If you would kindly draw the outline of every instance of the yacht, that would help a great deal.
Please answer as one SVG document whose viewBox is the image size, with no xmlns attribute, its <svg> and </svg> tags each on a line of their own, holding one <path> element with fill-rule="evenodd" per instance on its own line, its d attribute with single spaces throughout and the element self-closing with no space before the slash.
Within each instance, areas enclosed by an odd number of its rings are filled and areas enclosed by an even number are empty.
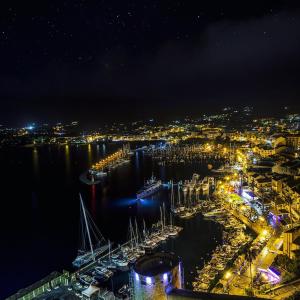
<svg viewBox="0 0 300 300">
<path fill-rule="evenodd" d="M 80 199 L 81 219 L 81 223 L 82 227 L 80 232 L 82 233 L 81 240 L 81 245 L 78 251 L 78 255 L 73 262 L 73 266 L 79 268 L 91 262 L 96 260 L 97 256 L 98 256 L 105 252 L 109 247 L 109 246 L 99 230 L 96 226 L 84 205 L 81 195 L 79 193 Z M 86 247 L 89 243 L 89 249 Z"/>
<path fill-rule="evenodd" d="M 137 199 L 142 199 L 149 196 L 154 194 L 155 193 L 162 187 L 162 183 L 161 180 L 156 180 L 156 178 L 152 176 L 151 179 L 147 180 L 147 181 L 143 188 L 137 192 Z"/>
</svg>

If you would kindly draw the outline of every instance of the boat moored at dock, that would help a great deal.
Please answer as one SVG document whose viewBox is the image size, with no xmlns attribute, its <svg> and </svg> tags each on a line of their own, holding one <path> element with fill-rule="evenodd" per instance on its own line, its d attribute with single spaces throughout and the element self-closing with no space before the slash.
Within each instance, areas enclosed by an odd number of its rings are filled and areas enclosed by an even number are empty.
<svg viewBox="0 0 300 300">
<path fill-rule="evenodd" d="M 156 180 L 156 179 L 153 175 L 146 183 L 142 189 L 138 191 L 136 195 L 137 197 L 137 199 L 142 199 L 144 198 L 152 195 L 161 189 L 162 185 L 162 181 L 160 180 Z"/>
</svg>

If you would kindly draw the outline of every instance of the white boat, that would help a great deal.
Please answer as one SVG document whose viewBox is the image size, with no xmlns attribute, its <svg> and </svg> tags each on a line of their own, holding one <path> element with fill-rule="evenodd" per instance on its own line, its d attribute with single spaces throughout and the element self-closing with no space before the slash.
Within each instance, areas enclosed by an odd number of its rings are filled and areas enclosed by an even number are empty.
<svg viewBox="0 0 300 300">
<path fill-rule="evenodd" d="M 137 199 L 142 199 L 149 196 L 154 194 L 155 193 L 162 187 L 162 183 L 161 180 L 156 180 L 154 176 L 152 176 L 146 183 L 142 189 L 137 192 Z"/>
<path fill-rule="evenodd" d="M 96 273 L 101 276 L 106 276 L 104 277 L 111 278 L 109 277 L 113 276 L 113 272 L 103 267 L 96 267 L 95 270 Z"/>
<path fill-rule="evenodd" d="M 189 210 L 185 210 L 187 211 L 182 212 L 179 216 L 184 219 L 188 219 L 193 217 L 194 215 L 195 214 L 191 211 Z"/>
<path fill-rule="evenodd" d="M 221 215 L 226 213 L 227 212 L 223 209 L 215 209 L 215 210 L 202 214 L 206 217 L 211 217 Z"/>
<path fill-rule="evenodd" d="M 124 259 L 113 259 L 113 260 L 116 265 L 116 266 L 121 267 L 127 267 L 128 265 L 128 261 L 127 261 Z"/>
</svg>

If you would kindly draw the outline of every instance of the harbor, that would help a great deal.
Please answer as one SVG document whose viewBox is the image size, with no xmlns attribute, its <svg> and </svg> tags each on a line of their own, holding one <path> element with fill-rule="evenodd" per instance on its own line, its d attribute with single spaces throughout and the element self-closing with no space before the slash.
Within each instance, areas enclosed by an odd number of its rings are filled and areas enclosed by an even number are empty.
<svg viewBox="0 0 300 300">
<path fill-rule="evenodd" d="M 80 219 L 79 244 L 77 256 L 72 258 L 74 270 L 70 273 L 68 281 L 68 292 L 74 292 L 79 298 L 90 292 L 91 287 L 95 287 L 105 294 L 129 299 L 133 290 L 131 279 L 131 274 L 135 264 L 144 258 L 156 253 L 173 253 L 183 261 L 183 285 L 195 291 L 208 292 L 212 291 L 219 292 L 226 290 L 226 274 L 230 268 L 235 268 L 237 273 L 247 269 L 247 263 L 245 257 L 245 248 L 250 247 L 255 251 L 259 251 L 268 241 L 267 237 L 255 236 L 249 232 L 248 228 L 259 234 L 261 226 L 257 223 L 257 213 L 261 213 L 259 209 L 247 208 L 249 203 L 234 195 L 234 190 L 239 191 L 239 179 L 236 173 L 231 169 L 223 173 L 221 162 L 215 172 L 207 165 L 207 161 L 198 161 L 197 165 L 188 160 L 182 163 L 159 164 L 157 160 L 147 152 L 155 147 L 148 147 L 134 152 L 126 168 L 118 168 L 120 158 L 124 159 L 124 154 L 112 155 L 112 162 L 116 167 L 109 169 L 110 175 L 105 182 L 101 180 L 101 185 L 84 185 L 83 192 L 79 194 Z M 96 191 L 103 191 L 110 186 L 121 186 L 124 182 L 119 178 L 132 178 L 129 172 L 142 170 L 148 163 L 149 169 L 147 176 L 138 179 L 134 189 L 130 189 L 129 199 L 124 197 L 127 185 L 117 189 L 121 195 L 110 195 L 111 200 L 109 206 L 102 206 L 97 208 L 96 197 Z M 182 242 L 183 237 L 189 235 L 188 244 L 192 243 L 197 240 L 196 235 L 190 235 L 197 226 L 187 229 L 188 223 L 201 224 L 198 234 L 202 234 L 202 238 L 210 239 L 206 252 L 201 251 L 199 247 L 194 256 L 185 252 Z M 125 212 L 128 217 L 119 220 L 123 222 L 122 239 L 116 237 L 104 226 L 104 234 L 100 222 L 107 223 L 107 212 L 117 210 L 120 215 Z M 176 169 L 189 170 L 186 174 L 182 170 L 178 174 L 167 175 L 176 165 Z M 210 227 L 213 233 L 207 236 L 203 230 L 205 224 Z M 129 155 L 129 147 L 125 146 L 113 153 L 125 152 Z M 241 205 L 244 217 L 236 209 L 236 205 Z M 226 188 L 230 200 L 220 192 Z M 102 165 L 96 163 L 99 172 L 103 172 Z M 233 183 L 230 188 L 230 177 Z M 149 223 L 149 214 L 152 215 Z"/>
<path fill-rule="evenodd" d="M 119 245 L 126 245 L 130 239 L 128 235 L 129 219 L 131 219 L 134 228 L 136 218 L 140 234 L 143 233 L 144 223 L 149 233 L 159 232 L 159 226 L 151 226 L 161 220 L 161 211 L 165 202 L 166 229 L 170 225 L 171 191 L 171 180 L 173 180 L 173 189 L 177 188 L 178 182 L 188 180 L 200 169 L 202 173 L 207 174 L 207 165 L 194 167 L 190 165 L 178 166 L 180 173 L 175 173 L 171 167 L 163 167 L 152 163 L 151 157 L 144 155 L 143 150 L 139 150 L 131 159 L 130 163 L 123 168 L 117 168 L 112 171 L 106 181 L 98 185 L 87 185 L 83 183 L 80 187 L 82 196 L 86 209 L 106 240 L 104 252 L 96 257 L 104 261 L 108 258 L 108 238 L 111 242 L 111 257 L 118 252 Z M 76 181 L 76 176 L 94 161 L 98 161 L 108 150 L 102 153 L 103 146 L 91 145 L 90 147 L 82 146 L 73 146 L 62 148 L 53 148 L 51 154 L 55 157 L 63 154 L 65 162 L 59 175 L 60 180 L 55 189 L 46 187 L 52 180 L 42 182 L 48 192 L 42 196 L 47 202 L 47 211 L 51 212 L 56 215 L 56 223 L 52 225 L 51 230 L 55 229 L 55 236 L 43 242 L 51 252 L 56 253 L 53 245 L 61 244 L 59 263 L 47 260 L 43 260 L 38 266 L 45 275 L 56 269 L 64 268 L 68 270 L 72 270 L 71 262 L 77 257 L 76 249 L 80 249 L 78 242 L 78 225 L 81 219 L 73 218 L 66 219 L 64 214 L 72 212 L 72 216 L 78 215 L 79 209 L 78 193 L 64 193 L 57 190 L 62 184 L 67 185 Z M 190 287 L 194 275 L 190 273 L 200 256 L 209 257 L 210 251 L 214 249 L 221 236 L 221 229 L 213 226 L 213 222 L 205 219 L 199 214 L 190 219 L 182 219 L 172 214 L 172 224 L 184 229 L 174 237 L 169 237 L 162 241 L 158 241 L 158 235 L 151 236 L 152 242 L 158 242 L 155 251 L 168 251 L 174 252 L 182 258 L 185 266 L 184 271 L 185 285 Z M 58 169 L 57 165 L 52 166 L 51 160 L 44 162 L 48 149 L 39 148 L 34 160 L 35 172 L 43 173 L 45 178 L 53 175 L 52 168 Z M 162 186 L 156 193 L 138 201 L 136 195 L 153 173 L 157 179 L 162 180 Z M 112 289 L 112 282 L 115 291 L 128 283 L 128 271 L 117 270 L 112 277 L 103 282 L 103 287 L 107 286 L 108 291 Z M 197 250 L 197 257 L 186 252 L 186 248 L 187 243 Z M 36 230 L 43 230 L 46 236 L 50 236 L 45 227 L 36 226 Z M 113 230 L 116 218 L 121 230 Z M 39 278 L 28 277 L 27 285 Z M 64 201 L 58 200 L 57 193 L 63 195 Z M 28 248 L 29 253 L 35 253 L 35 248 Z M 103 189 L 107 189 L 108 195 L 102 194 Z M 80 165 L 77 165 L 77 161 L 76 157 L 80 157 Z M 106 267 L 97 262 L 98 267 Z M 28 149 L 21 149 L 25 152 L 32 151 Z M 39 215 L 43 214 L 38 207 Z M 58 212 L 54 207 L 60 207 Z M 207 232 L 212 232 L 208 237 Z M 15 263 L 21 263 L 16 259 Z M 115 151 L 116 146 L 111 152 Z M 32 173 L 34 177 L 36 173 Z M 190 228 L 194 228 L 192 232 Z"/>
</svg>

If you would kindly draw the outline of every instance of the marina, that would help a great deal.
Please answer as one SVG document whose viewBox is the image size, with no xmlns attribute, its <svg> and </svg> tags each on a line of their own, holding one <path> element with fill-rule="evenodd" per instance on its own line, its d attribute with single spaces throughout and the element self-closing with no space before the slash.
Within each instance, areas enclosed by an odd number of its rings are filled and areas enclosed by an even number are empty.
<svg viewBox="0 0 300 300">
<path fill-rule="evenodd" d="M 300 300 L 300 110 L 298 77 L 300 68 L 300 1 L 290 1 L 123 1 L 24 1 L 3 1 L 0 37 L 2 56 L 1 72 L 0 149 L 2 209 L 0 232 L 2 264 L 1 271 L 0 298 L 6 300 L 260 300 Z"/>
<path fill-rule="evenodd" d="M 173 172 L 172 167 L 153 165 L 152 158 L 141 150 L 136 152 L 126 168 L 116 168 L 105 181 L 98 185 L 81 185 L 81 192 L 86 214 L 87 223 L 91 225 L 90 218 L 101 229 L 100 242 L 100 248 L 95 237 L 91 233 L 94 255 L 92 253 L 87 234 L 85 231 L 85 248 L 79 247 L 80 252 L 71 251 L 65 252 L 64 261 L 61 265 L 70 270 L 70 262 L 74 261 L 76 279 L 70 288 L 80 295 L 90 283 L 97 279 L 103 289 L 108 288 L 105 293 L 113 290 L 115 294 L 128 289 L 123 285 L 129 285 L 128 272 L 138 257 L 152 251 L 173 251 L 182 257 L 187 267 L 185 271 L 185 284 L 190 285 L 192 277 L 189 271 L 194 265 L 200 253 L 206 257 L 215 246 L 218 239 L 214 240 L 203 234 L 203 230 L 213 232 L 212 236 L 219 236 L 219 228 L 210 227 L 212 222 L 203 220 L 200 213 L 192 218 L 183 219 L 172 213 L 170 200 L 171 186 L 177 190 L 178 186 L 182 189 L 183 183 L 189 183 L 191 177 L 197 170 L 188 163 L 181 165 L 182 170 L 178 178 Z M 64 152 L 67 167 L 72 168 L 74 177 L 84 168 L 83 164 L 79 169 L 74 158 L 79 154 L 87 159 L 80 160 L 87 164 L 98 159 L 99 149 L 103 148 L 92 144 L 90 147 L 78 146 L 65 147 Z M 139 201 L 135 198 L 136 193 L 143 185 L 146 179 L 151 177 L 153 173 L 161 182 L 161 189 Z M 66 235 L 58 229 L 64 227 L 69 232 L 73 232 L 82 221 L 86 227 L 82 207 L 79 200 L 81 211 L 78 222 L 65 222 L 65 217 L 57 219 L 56 239 L 64 240 L 63 244 L 67 242 Z M 66 211 L 71 211 L 74 216 L 78 210 L 77 202 L 65 195 L 68 205 L 64 207 L 64 202 L 58 204 Z M 122 228 L 127 228 L 130 217 L 132 230 L 112 231 L 114 221 L 107 216 L 116 216 Z M 195 243 L 193 247 L 198 249 L 198 255 L 194 257 L 187 253 L 185 245 L 191 242 Z M 100 192 L 107 187 L 113 186 L 109 193 L 110 202 L 106 203 Z M 64 250 L 70 247 L 75 250 L 78 246 L 78 236 L 74 235 L 70 246 L 65 246 Z M 39 168 L 41 173 L 41 162 L 46 149 L 39 148 Z M 50 189 L 49 195 L 44 195 L 45 199 L 50 196 L 48 204 L 57 202 Z M 190 235 L 190 229 L 191 223 L 200 236 Z M 197 169 L 206 174 L 207 170 L 205 162 L 202 167 L 198 165 Z M 70 182 L 68 173 L 60 173 L 66 177 L 66 184 Z M 53 155 L 61 153 L 61 149 L 52 150 Z M 51 168 L 48 167 L 45 174 L 51 174 Z M 142 172 L 142 165 L 147 171 L 145 176 Z M 127 183 L 122 185 L 121 177 Z M 180 198 L 184 201 L 183 190 Z M 49 264 L 48 269 L 56 268 Z M 53 204 L 47 208 L 50 212 Z M 130 240 L 130 231 L 133 236 Z M 41 267 L 48 266 L 43 263 Z M 74 161 L 69 161 L 72 156 Z M 78 194 L 73 196 L 78 199 Z M 163 169 L 168 173 L 162 173 Z M 45 186 L 47 181 L 42 182 Z"/>
<path fill-rule="evenodd" d="M 177 187 L 177 191 L 174 190 L 174 185 L 171 181 L 171 196 L 170 194 L 171 211 L 176 215 L 184 219 L 190 218 L 201 212 L 205 209 L 207 203 L 206 199 L 209 199 L 211 194 L 214 190 L 214 177 L 205 177 L 201 180 L 199 174 L 194 173 L 191 180 L 187 180 L 178 182 Z"/>
<path fill-rule="evenodd" d="M 186 143 L 188 144 L 171 145 L 167 145 L 163 147 L 152 147 L 147 150 L 146 154 L 151 155 L 156 162 L 161 165 L 172 164 L 179 164 L 201 162 L 205 162 L 210 164 L 216 161 L 224 163 L 230 159 L 231 152 L 224 152 L 223 148 L 218 149 L 212 144 L 200 144 Z"/>
<path fill-rule="evenodd" d="M 83 293 L 91 286 L 101 285 L 114 276 L 114 272 L 128 272 L 133 264 L 141 257 L 154 251 L 169 238 L 176 238 L 183 228 L 173 224 L 171 212 L 168 225 L 166 221 L 166 208 L 164 202 L 160 209 L 160 220 L 156 223 L 152 225 L 150 229 L 147 229 L 144 220 L 142 229 L 140 229 L 135 218 L 134 223 L 130 218 L 128 231 L 129 241 L 112 249 L 111 241 L 106 241 L 93 221 L 85 207 L 81 194 L 79 194 L 81 215 L 82 214 L 81 225 L 85 225 L 81 229 L 83 246 L 75 260 L 73 262 L 73 266 L 78 269 L 74 274 L 74 279 L 71 286 L 77 286 L 77 291 Z M 97 243 L 97 247 L 94 246 L 94 239 Z M 86 249 L 86 244 L 88 244 L 89 250 Z M 84 240 L 86 236 L 87 241 Z"/>
</svg>

